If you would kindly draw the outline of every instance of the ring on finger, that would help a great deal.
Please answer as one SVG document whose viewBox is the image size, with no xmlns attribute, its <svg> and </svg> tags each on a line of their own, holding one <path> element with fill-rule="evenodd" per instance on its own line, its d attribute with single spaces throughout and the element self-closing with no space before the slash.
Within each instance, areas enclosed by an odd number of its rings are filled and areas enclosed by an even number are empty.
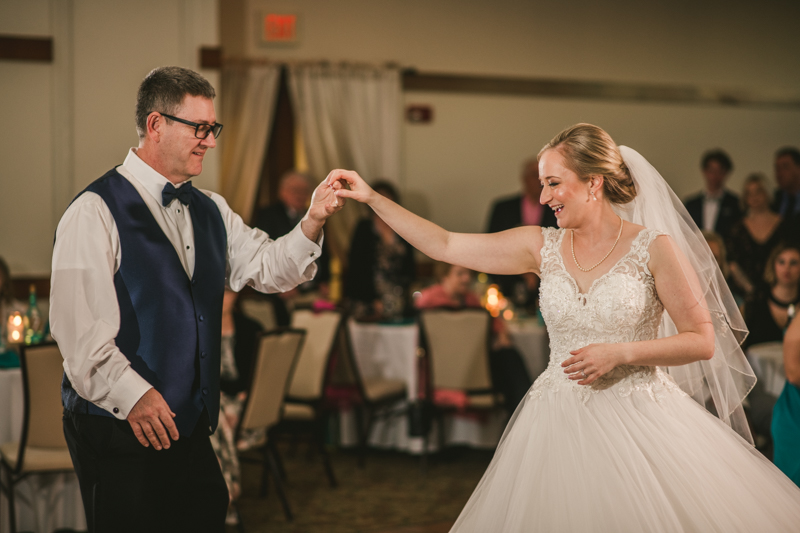
<svg viewBox="0 0 800 533">
<path fill-rule="evenodd" d="M 584 370 L 582 370 L 580 371 L 584 379 L 588 378 L 587 377 L 587 376 Z"/>
</svg>

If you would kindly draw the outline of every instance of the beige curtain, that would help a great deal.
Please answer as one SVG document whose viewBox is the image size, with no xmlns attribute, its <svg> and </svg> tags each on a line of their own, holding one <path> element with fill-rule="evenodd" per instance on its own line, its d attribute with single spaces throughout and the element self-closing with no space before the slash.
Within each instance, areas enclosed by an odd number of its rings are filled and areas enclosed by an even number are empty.
<svg viewBox="0 0 800 533">
<path fill-rule="evenodd" d="M 233 210 L 247 222 L 252 214 L 264 160 L 269 133 L 271 129 L 277 97 L 280 66 L 263 64 L 233 64 L 224 66 L 222 74 L 222 102 L 221 121 L 226 129 L 220 139 L 222 146 L 222 162 L 221 183 L 222 193 Z"/>
<path fill-rule="evenodd" d="M 314 64 L 290 65 L 289 84 L 293 107 L 299 124 L 310 174 L 319 181 L 335 168 L 354 169 L 369 182 L 379 178 L 397 182 L 399 170 L 400 131 L 402 108 L 401 76 L 398 68 L 346 65 Z M 353 201 L 326 224 L 326 239 L 336 255 L 345 260 L 353 228 L 363 212 Z"/>
</svg>

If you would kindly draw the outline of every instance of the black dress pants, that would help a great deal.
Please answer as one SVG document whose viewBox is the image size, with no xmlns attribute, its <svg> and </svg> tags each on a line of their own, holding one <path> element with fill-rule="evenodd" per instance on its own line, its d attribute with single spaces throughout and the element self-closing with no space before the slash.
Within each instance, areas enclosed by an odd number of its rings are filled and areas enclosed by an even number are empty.
<svg viewBox="0 0 800 533">
<path fill-rule="evenodd" d="M 224 524 L 229 500 L 228 491 L 217 459 L 210 443 L 208 414 L 204 411 L 191 435 L 183 435 L 167 449 L 155 450 L 152 445 L 146 448 L 140 444 L 128 422 L 109 417 L 76 413 L 65 410 L 63 421 L 65 436 L 78 478 L 90 533 L 193 532 L 225 532 Z"/>
</svg>

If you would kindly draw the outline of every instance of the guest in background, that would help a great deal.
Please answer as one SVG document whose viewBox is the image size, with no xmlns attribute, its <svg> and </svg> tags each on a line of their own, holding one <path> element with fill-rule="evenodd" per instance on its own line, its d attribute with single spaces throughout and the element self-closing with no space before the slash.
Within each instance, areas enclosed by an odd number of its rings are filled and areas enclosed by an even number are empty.
<svg viewBox="0 0 800 533">
<path fill-rule="evenodd" d="M 243 314 L 236 305 L 238 293 L 226 289 L 223 298 L 221 340 L 220 403 L 219 422 L 216 432 L 211 435 L 210 440 L 220 465 L 229 493 L 231 504 L 238 498 L 241 493 L 241 477 L 237 451 L 236 432 L 251 378 L 252 365 L 258 346 L 259 335 L 262 331 L 261 325 Z M 226 521 L 229 525 L 238 523 L 238 516 L 232 504 L 230 505 Z"/>
<path fill-rule="evenodd" d="M 738 280 L 734 279 L 734 274 L 727 259 L 727 248 L 723 240 L 719 235 L 712 231 L 701 230 L 702 233 L 712 253 L 718 264 L 728 286 L 738 306 L 741 310 L 745 300 L 745 293 L 739 289 L 740 285 L 752 286 L 750 280 L 746 278 L 742 278 Z"/>
<path fill-rule="evenodd" d="M 521 177 L 523 192 L 513 196 L 499 199 L 494 202 L 490 215 L 487 233 L 494 233 L 521 226 L 557 227 L 557 221 L 554 212 L 549 207 L 541 205 L 539 201 L 542 188 L 539 178 L 538 161 L 534 158 L 523 162 Z M 524 275 L 514 276 L 493 275 L 492 280 L 499 285 L 501 291 L 513 301 L 517 306 L 531 308 L 535 307 L 535 301 L 538 296 L 538 278 L 535 274 L 529 273 Z"/>
<path fill-rule="evenodd" d="M 786 226 L 781 216 L 772 211 L 769 206 L 770 190 L 766 177 L 762 174 L 754 173 L 746 178 L 743 189 L 742 202 L 744 209 L 744 217 L 734 224 L 727 239 L 728 257 L 733 274 L 740 291 L 750 296 L 758 285 L 762 284 L 767 260 L 772 250 L 787 237 Z"/>
<path fill-rule="evenodd" d="M 280 177 L 277 195 L 277 200 L 268 206 L 259 210 L 254 217 L 254 226 L 266 232 L 272 239 L 276 239 L 287 234 L 300 222 L 306 211 L 309 204 L 314 187 L 311 178 L 307 175 L 296 170 L 289 170 Z M 324 297 L 328 292 L 328 284 L 330 276 L 329 261 L 329 256 L 325 242 L 323 241 L 321 254 L 317 260 L 318 272 L 315 278 L 300 285 L 295 289 L 284 293 L 263 295 L 263 298 L 271 302 L 274 310 L 277 326 L 288 326 L 290 322 L 290 313 L 286 302 L 293 299 L 299 294 L 318 289 Z"/>
<path fill-rule="evenodd" d="M 345 296 L 350 302 L 352 315 L 359 320 L 397 320 L 410 315 L 412 311 L 410 304 L 410 285 L 415 280 L 416 269 L 413 247 L 399 236 L 379 217 L 371 211 L 369 217 L 359 222 L 354 231 L 349 252 L 348 269 L 345 284 Z M 383 196 L 399 204 L 399 196 L 393 185 L 385 181 L 377 181 L 372 188 Z"/>
<path fill-rule="evenodd" d="M 779 214 L 787 219 L 800 215 L 800 150 L 794 147 L 784 147 L 776 152 L 775 159 L 775 173 L 778 189 L 775 193 L 772 208 Z"/>
<path fill-rule="evenodd" d="M 701 167 L 705 185 L 704 191 L 687 199 L 685 205 L 690 215 L 700 229 L 714 231 L 726 240 L 732 227 L 741 217 L 741 210 L 738 197 L 733 193 L 725 189 L 725 183 L 734 167 L 727 153 L 720 149 L 716 149 L 705 153 L 701 160 Z"/>
<path fill-rule="evenodd" d="M 787 326 L 794 316 L 800 304 L 800 293 L 797 288 L 800 281 L 800 247 L 794 244 L 780 243 L 773 250 L 768 259 L 764 278 L 770 289 L 759 293 L 751 300 L 746 303 L 744 316 L 749 332 L 743 344 L 743 348 L 763 342 L 781 341 Z"/>
<path fill-rule="evenodd" d="M 495 389 L 503 394 L 508 412 L 512 413 L 529 389 L 532 383 L 521 356 L 511 341 L 503 321 L 498 318 L 493 320 L 493 332 L 492 349 L 490 353 L 490 369 Z M 444 308 L 454 309 L 471 308 L 481 308 L 480 300 L 471 290 L 473 272 L 463 267 L 437 261 L 433 271 L 439 283 L 422 290 L 419 296 L 415 299 L 414 304 L 417 309 Z"/>
<path fill-rule="evenodd" d="M 786 378 L 786 382 L 783 390 L 774 407 L 771 427 L 774 446 L 774 462 L 795 484 L 800 485 L 800 320 L 795 320 L 789 325 L 784 339 L 783 350 L 784 367 Z"/>
</svg>

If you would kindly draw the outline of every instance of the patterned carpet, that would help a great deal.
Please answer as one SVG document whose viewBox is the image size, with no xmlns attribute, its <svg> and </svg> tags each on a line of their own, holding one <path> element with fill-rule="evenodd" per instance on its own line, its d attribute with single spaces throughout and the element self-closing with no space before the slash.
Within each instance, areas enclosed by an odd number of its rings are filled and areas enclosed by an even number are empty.
<svg viewBox="0 0 800 533">
<path fill-rule="evenodd" d="M 245 530 L 249 533 L 267 532 L 276 533 L 443 533 L 448 531 L 491 460 L 492 452 L 466 449 L 453 449 L 433 457 L 425 474 L 421 471 L 419 458 L 392 452 L 372 451 L 363 470 L 357 466 L 357 455 L 350 451 L 335 451 L 330 458 L 340 487 L 332 489 L 328 484 L 319 455 L 309 452 L 306 445 L 292 447 L 283 443 L 280 448 L 289 481 L 287 493 L 295 518 L 294 522 L 287 522 L 272 484 L 265 500 L 259 497 L 261 465 L 245 462 L 242 466 L 243 495 L 238 503 Z M 228 531 L 232 533 L 237 529 L 229 526 Z"/>
</svg>

